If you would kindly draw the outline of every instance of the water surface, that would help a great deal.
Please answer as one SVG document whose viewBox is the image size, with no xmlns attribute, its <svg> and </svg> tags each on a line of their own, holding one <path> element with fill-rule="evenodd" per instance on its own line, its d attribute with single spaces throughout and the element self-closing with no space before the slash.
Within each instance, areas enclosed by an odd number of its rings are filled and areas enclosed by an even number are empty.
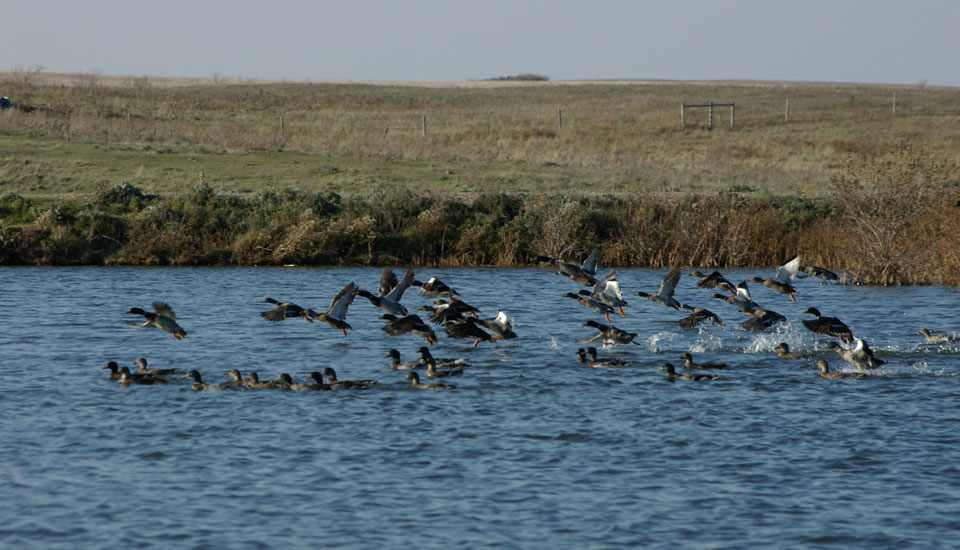
<svg viewBox="0 0 960 550">
<path fill-rule="evenodd" d="M 467 358 L 471 366 L 452 392 L 413 391 L 382 355 L 394 347 L 409 361 L 423 341 L 413 336 L 391 337 L 380 331 L 379 311 L 358 296 L 347 317 L 354 328 L 347 338 L 321 323 L 263 321 L 265 295 L 323 309 L 348 280 L 376 290 L 379 269 L 1 268 L 0 273 L 0 518 L 0 546 L 7 548 L 452 548 L 624 548 L 641 546 L 667 548 L 932 548 L 953 546 L 960 531 L 960 347 L 923 344 L 918 328 L 960 330 L 960 293 L 941 287 L 892 288 L 846 287 L 799 281 L 798 303 L 755 284 L 753 299 L 791 319 L 775 331 L 758 335 L 737 328 L 744 316 L 684 275 L 676 292 L 680 301 L 706 306 L 726 320 L 727 326 L 682 330 L 675 323 L 685 315 L 636 297 L 615 325 L 638 333 L 638 345 L 603 348 L 600 355 L 632 360 L 631 367 L 589 370 L 574 360 L 580 340 L 597 334 L 582 321 L 603 318 L 561 295 L 578 285 L 542 269 L 418 269 L 418 279 L 437 275 L 491 317 L 500 307 L 514 318 L 518 339 L 475 348 L 441 334 L 434 356 Z M 99 370 L 109 359 L 128 365 L 142 355 L 153 366 L 200 370 L 208 382 L 222 381 L 231 367 L 272 378 L 285 371 L 297 378 L 332 365 L 342 378 L 379 378 L 374 390 L 349 392 L 192 392 L 184 379 L 159 387 L 120 387 Z M 810 333 L 799 322 L 809 305 L 841 318 L 889 363 L 860 379 L 820 380 L 811 360 L 781 361 L 771 350 L 783 340 L 796 351 L 821 354 L 838 370 L 852 370 L 833 353 L 819 350 L 828 338 Z M 699 359 L 730 363 L 722 379 L 711 383 L 667 382 L 658 368 L 688 350 Z M 126 308 L 169 301 L 189 335 L 181 342 L 160 331 L 127 327 Z M 625 291 L 655 291 L 665 270 L 621 270 L 618 277 Z M 412 291 L 402 301 L 412 308 L 430 302 Z M 735 282 L 764 271 L 728 272 Z"/>
</svg>

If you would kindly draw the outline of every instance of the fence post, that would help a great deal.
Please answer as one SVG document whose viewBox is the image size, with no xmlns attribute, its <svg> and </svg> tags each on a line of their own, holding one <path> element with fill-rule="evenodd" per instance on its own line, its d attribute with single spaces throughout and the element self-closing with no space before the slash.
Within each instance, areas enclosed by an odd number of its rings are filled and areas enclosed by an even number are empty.
<svg viewBox="0 0 960 550">
<path fill-rule="evenodd" d="M 893 93 L 892 112 L 894 116 L 896 114 L 897 98 L 897 94 L 895 90 Z"/>
<path fill-rule="evenodd" d="M 788 98 L 785 103 L 785 122 L 789 122 L 790 102 Z"/>
<path fill-rule="evenodd" d="M 282 141 L 284 138 L 284 119 L 283 115 L 280 115 L 280 137 Z"/>
<path fill-rule="evenodd" d="M 558 131 L 562 130 L 562 109 L 558 109 L 557 113 L 557 117 Z"/>
<path fill-rule="evenodd" d="M 735 115 L 735 103 L 731 103 L 730 106 L 731 110 L 730 115 L 730 127 L 732 128 L 734 127 Z"/>
<path fill-rule="evenodd" d="M 714 103 L 711 101 L 709 105 L 708 129 L 712 129 L 713 119 Z"/>
<path fill-rule="evenodd" d="M 685 128 L 685 104 L 681 103 L 681 120 L 682 128 Z"/>
<path fill-rule="evenodd" d="M 421 121 L 422 123 L 422 137 L 426 137 L 427 135 L 427 126 L 426 117 L 424 114 Z"/>
</svg>

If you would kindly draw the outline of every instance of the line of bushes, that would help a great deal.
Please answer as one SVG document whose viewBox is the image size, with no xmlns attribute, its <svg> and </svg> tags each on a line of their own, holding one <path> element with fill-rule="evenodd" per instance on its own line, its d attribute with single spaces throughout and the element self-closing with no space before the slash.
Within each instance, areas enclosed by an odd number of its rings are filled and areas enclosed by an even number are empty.
<svg viewBox="0 0 960 550">
<path fill-rule="evenodd" d="M 937 165 L 905 145 L 889 163 L 877 164 L 852 158 L 850 167 L 831 183 L 835 193 L 820 199 L 765 196 L 746 198 L 733 191 L 713 195 L 666 198 L 644 195 L 479 194 L 460 196 L 389 192 L 344 196 L 291 189 L 262 191 L 249 196 L 220 194 L 204 183 L 190 193 L 174 197 L 149 196 L 126 182 L 104 189 L 91 198 L 52 201 L 10 194 L 0 197 L 0 265 L 372 265 L 515 266 L 532 264 L 539 255 L 578 257 L 598 246 L 602 265 L 653 267 L 682 266 L 774 266 L 799 252 L 806 263 L 851 272 L 871 284 L 960 284 L 960 210 L 956 205 L 956 189 L 939 180 Z"/>
</svg>

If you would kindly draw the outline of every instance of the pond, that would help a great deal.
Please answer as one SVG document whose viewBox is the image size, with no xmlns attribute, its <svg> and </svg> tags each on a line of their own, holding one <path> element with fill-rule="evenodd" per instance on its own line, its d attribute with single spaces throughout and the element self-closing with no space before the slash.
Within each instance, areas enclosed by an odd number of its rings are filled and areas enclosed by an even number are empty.
<svg viewBox="0 0 960 550">
<path fill-rule="evenodd" d="M 544 269 L 416 269 L 418 280 L 438 276 L 489 318 L 502 308 L 513 320 L 518 338 L 494 343 L 450 339 L 440 326 L 433 356 L 464 358 L 470 365 L 449 392 L 415 391 L 383 354 L 393 347 L 409 362 L 424 340 L 413 335 L 391 336 L 382 331 L 381 312 L 359 295 L 350 307 L 348 336 L 321 323 L 267 322 L 259 315 L 268 296 L 323 310 L 347 281 L 376 292 L 380 276 L 378 268 L 0 268 L 0 489 L 0 546 L 11 548 L 385 548 L 606 548 L 933 547 L 949 545 L 960 529 L 960 344 L 928 345 L 916 331 L 924 327 L 949 332 L 960 328 L 960 293 L 945 287 L 878 288 L 821 284 L 813 277 L 798 281 L 797 303 L 760 285 L 751 285 L 754 300 L 789 320 L 761 334 L 741 329 L 746 316 L 701 288 L 684 272 L 675 294 L 681 302 L 708 307 L 725 323 L 680 329 L 681 313 L 631 294 L 655 291 L 666 270 L 618 269 L 628 308 L 611 323 L 636 334 L 636 344 L 600 347 L 599 356 L 631 362 L 623 368 L 589 368 L 576 361 L 576 350 L 598 332 L 582 323 L 604 317 L 561 295 L 584 287 Z M 288 372 L 296 380 L 330 365 L 342 379 L 377 378 L 371 390 L 321 392 L 264 390 L 195 392 L 186 378 L 170 377 L 168 384 L 122 387 L 100 369 L 111 360 L 130 367 L 141 356 L 153 367 L 200 371 L 207 382 L 225 382 L 228 370 L 257 371 L 266 380 Z M 837 371 L 855 370 L 823 345 L 832 339 L 808 331 L 801 323 L 807 306 L 840 318 L 887 363 L 860 378 L 821 380 L 813 364 L 822 357 Z M 124 312 L 159 300 L 171 304 L 188 336 L 180 341 L 159 330 L 127 326 L 141 318 Z M 659 369 L 667 361 L 682 368 L 684 351 L 698 360 L 727 363 L 718 381 L 668 381 Z M 774 347 L 782 341 L 813 359 L 788 360 L 777 357 Z M 410 310 L 432 302 L 413 288 L 401 300 Z M 736 282 L 772 270 L 730 270 L 726 276 Z"/>
</svg>

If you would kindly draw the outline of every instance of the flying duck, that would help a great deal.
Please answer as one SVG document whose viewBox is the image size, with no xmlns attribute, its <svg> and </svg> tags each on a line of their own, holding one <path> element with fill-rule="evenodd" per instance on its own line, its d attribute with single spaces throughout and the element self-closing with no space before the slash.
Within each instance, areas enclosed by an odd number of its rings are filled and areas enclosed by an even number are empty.
<svg viewBox="0 0 960 550">
<path fill-rule="evenodd" d="M 803 325 L 808 329 L 815 333 L 828 335 L 840 339 L 842 342 L 849 343 L 853 342 L 853 335 L 848 326 L 835 317 L 830 317 L 822 316 L 820 312 L 815 307 L 810 307 L 802 313 L 814 315 L 816 319 L 806 319 L 802 320 Z"/>
<path fill-rule="evenodd" d="M 303 317 L 308 323 L 314 323 L 310 315 L 316 313 L 311 310 L 306 309 L 292 302 L 280 302 L 272 298 L 268 297 L 261 300 L 261 303 L 268 303 L 276 305 L 276 308 L 261 312 L 260 315 L 268 321 L 277 322 L 290 318 Z"/>
<path fill-rule="evenodd" d="M 777 292 L 788 295 L 793 302 L 797 302 L 793 294 L 798 291 L 791 283 L 793 278 L 799 270 L 800 262 L 800 257 L 799 255 L 784 264 L 779 266 L 772 278 L 764 279 L 761 277 L 754 277 L 749 281 L 760 283 L 769 288 Z"/>
<path fill-rule="evenodd" d="M 389 267 L 385 267 L 382 272 L 379 292 L 376 296 L 365 290 L 356 290 L 357 294 L 366 298 L 371 302 L 371 304 L 382 309 L 388 313 L 400 317 L 407 315 L 407 309 L 399 303 L 405 291 L 412 285 L 414 278 L 414 272 L 408 269 L 403 278 L 398 284 L 395 273 Z"/>
<path fill-rule="evenodd" d="M 674 299 L 673 295 L 680 276 L 680 272 L 679 268 L 672 268 L 663 279 L 657 292 L 651 295 L 644 292 L 635 292 L 635 295 L 643 297 L 669 308 L 672 308 L 679 311 L 681 304 Z"/>
<path fill-rule="evenodd" d="M 172 308 L 164 302 L 158 301 L 152 304 L 154 311 L 149 313 L 138 307 L 131 308 L 125 313 L 130 314 L 142 315 L 145 319 L 144 323 L 138 324 L 131 321 L 130 326 L 139 327 L 152 327 L 159 328 L 169 333 L 175 338 L 179 340 L 186 336 L 187 332 L 176 322 L 176 314 Z"/>
<path fill-rule="evenodd" d="M 342 289 L 338 293 L 332 300 L 326 312 L 318 314 L 314 313 L 315 318 L 333 328 L 341 330 L 343 335 L 347 336 L 347 329 L 353 329 L 345 320 L 348 309 L 358 291 L 354 282 L 350 282 Z"/>
</svg>

